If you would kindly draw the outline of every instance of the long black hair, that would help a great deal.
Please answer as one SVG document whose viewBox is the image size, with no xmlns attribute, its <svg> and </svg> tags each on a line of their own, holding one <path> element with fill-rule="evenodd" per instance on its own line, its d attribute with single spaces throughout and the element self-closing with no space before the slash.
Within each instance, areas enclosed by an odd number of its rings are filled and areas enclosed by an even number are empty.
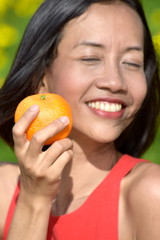
<svg viewBox="0 0 160 240">
<path fill-rule="evenodd" d="M 131 154 L 133 156 L 140 156 L 151 144 L 155 135 L 156 129 L 156 122 L 160 108 L 160 82 L 158 74 L 156 58 L 151 36 L 141 4 L 138 0 L 45 0 L 30 21 L 27 27 L 10 71 L 4 84 L 0 91 L 0 136 L 13 148 L 12 128 L 14 124 L 14 112 L 19 102 L 25 97 L 36 93 L 47 66 L 49 66 L 57 56 L 57 48 L 62 36 L 63 30 L 65 26 L 70 20 L 79 16 L 85 12 L 93 3 L 113 4 L 117 2 L 122 2 L 126 4 L 136 11 L 142 20 L 144 27 L 144 68 L 147 81 L 148 91 L 142 106 L 133 122 L 129 126 L 120 136 L 115 143 L 117 150 L 123 153 Z"/>
</svg>

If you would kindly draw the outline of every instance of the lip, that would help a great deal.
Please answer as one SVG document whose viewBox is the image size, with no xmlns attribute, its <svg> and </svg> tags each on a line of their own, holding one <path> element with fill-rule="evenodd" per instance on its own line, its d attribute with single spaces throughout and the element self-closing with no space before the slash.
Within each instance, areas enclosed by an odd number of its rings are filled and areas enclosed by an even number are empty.
<svg viewBox="0 0 160 240">
<path fill-rule="evenodd" d="M 111 119 L 115 119 L 122 118 L 123 115 L 125 111 L 125 109 L 127 106 L 126 102 L 123 101 L 123 100 L 116 98 L 95 98 L 97 99 L 92 99 L 87 101 L 86 104 L 89 109 L 90 110 L 96 115 L 97 115 L 103 118 Z M 117 104 L 121 104 L 122 105 L 122 109 L 121 110 L 116 112 L 104 111 L 100 109 L 93 108 L 89 106 L 88 107 L 88 103 L 93 103 L 96 102 L 100 102 L 105 103 L 105 102 Z"/>
</svg>

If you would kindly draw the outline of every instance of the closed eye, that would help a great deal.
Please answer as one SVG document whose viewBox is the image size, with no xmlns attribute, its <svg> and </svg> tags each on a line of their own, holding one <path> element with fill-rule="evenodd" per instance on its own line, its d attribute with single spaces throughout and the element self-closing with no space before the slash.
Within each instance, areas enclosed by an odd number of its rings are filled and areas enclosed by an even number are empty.
<svg viewBox="0 0 160 240">
<path fill-rule="evenodd" d="M 101 62 L 101 59 L 100 58 L 90 57 L 88 58 L 81 58 L 80 61 L 81 61 L 83 65 L 88 66 L 92 66 L 90 67 L 94 66 L 92 67 L 99 66 Z"/>
<path fill-rule="evenodd" d="M 124 64 L 131 68 L 140 69 L 142 66 L 143 65 L 135 63 L 129 62 L 123 62 L 123 64 Z"/>
<path fill-rule="evenodd" d="M 99 62 L 101 60 L 97 58 L 82 58 L 81 61 L 90 63 Z"/>
</svg>

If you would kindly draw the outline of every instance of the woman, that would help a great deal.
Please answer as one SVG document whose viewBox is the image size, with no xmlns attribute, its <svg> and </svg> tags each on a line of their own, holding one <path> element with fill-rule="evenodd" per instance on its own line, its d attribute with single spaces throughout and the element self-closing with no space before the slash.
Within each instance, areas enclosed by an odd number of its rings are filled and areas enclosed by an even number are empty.
<svg viewBox="0 0 160 240">
<path fill-rule="evenodd" d="M 77 239 L 148 240 L 152 239 L 156 240 L 160 238 L 159 226 L 160 222 L 160 211 L 159 207 L 160 195 L 160 166 L 134 157 L 139 157 L 151 143 L 155 134 L 156 122 L 160 107 L 159 97 L 160 93 L 155 54 L 147 24 L 141 7 L 138 1 L 110 1 L 62 0 L 56 1 L 46 0 L 32 19 L 26 31 L 10 73 L 0 93 L 0 112 L 2 121 L 0 127 L 1 136 L 14 148 L 18 161 L 18 166 L 6 164 L 1 165 L 0 178 L 1 189 L 0 210 L 1 214 L 0 225 L 1 239 L 14 240 Z M 31 122 L 37 115 L 39 110 L 36 105 L 32 106 L 14 126 L 13 117 L 15 109 L 20 100 L 29 94 L 51 92 L 62 95 L 69 103 L 73 113 L 73 128 L 69 137 L 54 143 L 45 150 L 43 149 L 44 141 L 67 126 L 69 120 L 65 116 L 55 121 L 44 129 L 36 133 L 30 142 L 26 140 L 25 132 Z M 13 126 L 13 138 L 11 131 Z"/>
</svg>

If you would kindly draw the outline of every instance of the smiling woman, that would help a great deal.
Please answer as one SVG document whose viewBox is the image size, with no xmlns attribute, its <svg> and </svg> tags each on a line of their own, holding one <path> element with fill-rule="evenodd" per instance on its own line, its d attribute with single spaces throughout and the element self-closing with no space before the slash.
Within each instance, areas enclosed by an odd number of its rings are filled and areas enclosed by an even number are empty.
<svg viewBox="0 0 160 240">
<path fill-rule="evenodd" d="M 0 223 L 0 235 L 3 240 L 38 240 L 76 240 L 80 239 L 101 240 L 109 239 L 116 240 L 159 240 L 160 236 L 159 228 L 160 222 L 159 202 L 160 166 L 139 158 L 153 141 L 160 109 L 160 82 L 158 74 L 157 62 L 150 32 L 148 28 L 142 8 L 139 2 L 135 0 L 46 0 L 35 13 L 26 30 L 11 70 L 0 92 L 0 134 L 9 145 L 13 147 L 18 161 L 18 165 L 3 164 L 0 168 L 0 210 L 1 214 Z M 69 118 L 62 122 L 59 118 L 34 134 L 29 141 L 26 137 L 26 131 L 38 114 L 40 110 L 38 106 L 30 107 L 14 125 L 13 117 L 16 107 L 23 98 L 29 95 L 47 92 L 53 93 L 63 96 L 71 106 L 73 118 L 73 127 L 68 137 L 57 141 L 44 149 L 44 144 L 50 137 L 55 135 L 69 125 Z"/>
<path fill-rule="evenodd" d="M 43 78 L 43 87 L 43 91 L 49 91 L 58 93 L 68 100 L 72 108 L 74 120 L 74 128 L 71 134 L 73 137 L 74 131 L 78 131 L 99 141 L 109 142 L 113 142 L 130 123 L 141 106 L 147 91 L 147 85 L 144 71 L 143 34 L 143 26 L 140 19 L 137 15 L 130 7 L 118 3 L 113 5 L 103 5 L 95 4 L 84 14 L 68 23 L 63 32 L 63 37 L 58 47 L 58 56 L 49 67 Z M 110 110 L 117 104 L 122 107 L 117 111 Z M 74 38 L 72 35 L 73 31 L 75 34 Z M 103 106 L 107 107 L 105 112 Z M 96 108 L 92 107 L 96 103 Z M 99 29 L 95 32 L 93 29 Z M 120 18 L 123 14 L 123 19 Z M 85 116 L 85 123 L 83 120 Z M 109 105 L 108 111 L 106 111 Z"/>
</svg>

